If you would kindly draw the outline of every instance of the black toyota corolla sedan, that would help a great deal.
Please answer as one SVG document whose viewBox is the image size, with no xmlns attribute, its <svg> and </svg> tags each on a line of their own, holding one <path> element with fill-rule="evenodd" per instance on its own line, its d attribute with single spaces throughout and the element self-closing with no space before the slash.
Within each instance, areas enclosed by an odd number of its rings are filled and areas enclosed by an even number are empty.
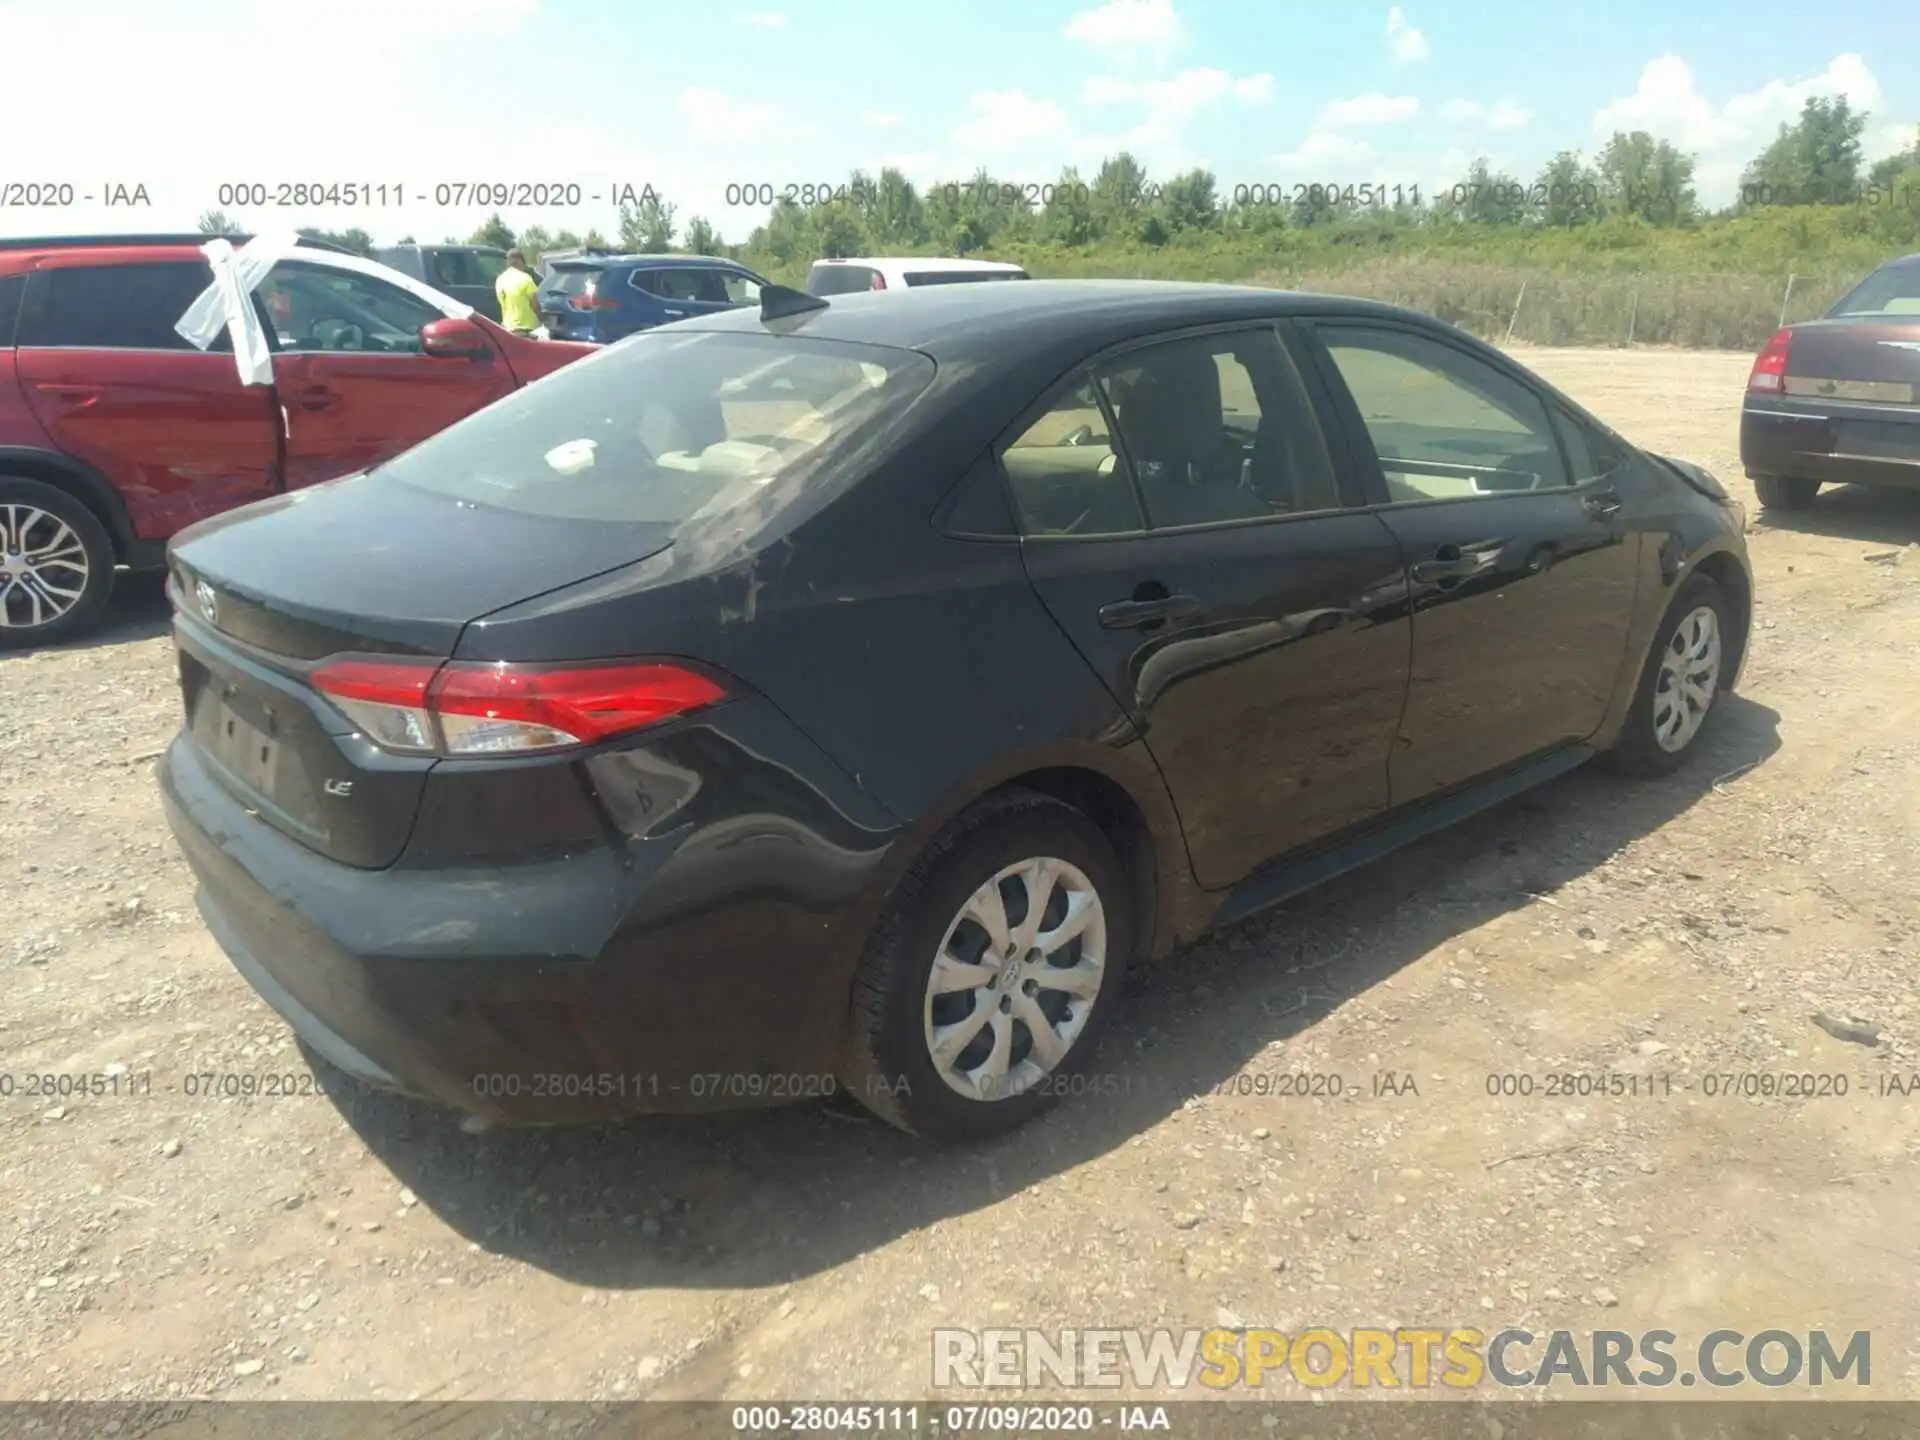
<svg viewBox="0 0 1920 1440">
<path fill-rule="evenodd" d="M 203 523 L 173 543 L 170 583 L 186 722 L 161 768 L 168 818 L 198 877 L 204 918 L 239 970 L 321 1056 L 362 1079 L 508 1123 L 745 1106 L 847 1091 L 907 1130 L 949 1141 L 1001 1133 L 1075 1085 L 1129 967 L 1603 754 L 1628 774 L 1661 775 L 1682 762 L 1742 667 L 1753 597 L 1740 511 L 1706 471 L 1642 452 L 1498 351 L 1430 318 L 1358 300 L 1206 285 L 1042 281 L 821 300 L 770 286 L 761 305 L 647 332 L 520 391 L 374 470 Z"/>
</svg>

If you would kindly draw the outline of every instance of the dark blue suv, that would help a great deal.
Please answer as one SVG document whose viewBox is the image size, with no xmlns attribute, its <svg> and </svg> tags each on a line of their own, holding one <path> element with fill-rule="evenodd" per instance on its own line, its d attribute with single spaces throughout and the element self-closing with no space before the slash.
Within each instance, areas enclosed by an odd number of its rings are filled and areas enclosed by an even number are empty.
<svg viewBox="0 0 1920 1440">
<path fill-rule="evenodd" d="M 758 305 L 763 278 L 729 260 L 707 256 L 676 255 L 588 254 L 555 261 L 543 281 L 537 301 L 541 320 L 553 338 L 603 344 L 666 323 L 737 307 Z"/>
</svg>

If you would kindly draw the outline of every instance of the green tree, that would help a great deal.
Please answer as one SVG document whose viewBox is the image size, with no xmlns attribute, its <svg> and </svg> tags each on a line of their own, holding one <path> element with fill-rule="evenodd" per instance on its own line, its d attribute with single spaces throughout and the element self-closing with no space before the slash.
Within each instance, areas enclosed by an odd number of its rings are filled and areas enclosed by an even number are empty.
<svg viewBox="0 0 1920 1440">
<path fill-rule="evenodd" d="M 1741 200 L 1747 205 L 1840 203 L 1852 199 L 1859 186 L 1862 138 L 1869 114 L 1854 111 L 1846 97 L 1808 97 L 1796 122 L 1781 125 L 1775 138 L 1747 167 L 1742 176 Z"/>
<path fill-rule="evenodd" d="M 1598 217 L 1600 209 L 1600 180 L 1597 172 L 1585 162 L 1579 152 L 1568 149 L 1559 152 L 1542 168 L 1535 183 L 1535 198 L 1541 202 L 1540 217 L 1543 223 L 1558 228 L 1567 228 L 1592 221 Z"/>
<path fill-rule="evenodd" d="M 395 244 L 402 245 L 411 245 L 417 243 L 413 235 L 411 233 L 401 236 Z"/>
<path fill-rule="evenodd" d="M 665 253 L 671 249 L 675 232 L 675 207 L 650 191 L 635 206 L 620 206 L 619 225 L 620 247 L 627 252 L 650 253 Z"/>
<path fill-rule="evenodd" d="M 518 238 L 518 246 L 523 252 L 529 264 L 537 267 L 540 256 L 548 250 L 555 248 L 555 242 L 545 227 L 536 223 L 527 227 L 520 232 Z"/>
<path fill-rule="evenodd" d="M 864 202 L 865 222 L 868 233 L 875 242 L 888 247 L 915 246 L 926 242 L 928 219 L 922 198 L 904 174 L 896 167 L 883 167 L 877 181 L 867 183 L 860 193 Z M 865 180 L 856 172 L 855 181 Z"/>
<path fill-rule="evenodd" d="M 606 238 L 595 228 L 590 228 L 579 241 L 580 248 L 604 251 L 610 249 Z"/>
<path fill-rule="evenodd" d="M 1694 218 L 1698 212 L 1694 157 L 1645 131 L 1615 132 L 1601 151 L 1596 162 L 1605 212 L 1629 216 L 1656 225 L 1679 224 Z"/>
<path fill-rule="evenodd" d="M 579 235 L 569 229 L 562 229 L 553 236 L 550 248 L 556 250 L 580 248 L 582 243 Z"/>
<path fill-rule="evenodd" d="M 1221 218 L 1216 177 L 1208 169 L 1196 168 L 1163 183 L 1159 198 L 1159 217 L 1167 230 L 1173 233 L 1209 230 L 1217 227 Z"/>
<path fill-rule="evenodd" d="M 1914 138 L 1905 149 L 1875 162 L 1868 173 L 1869 184 L 1885 189 L 1891 189 L 1899 179 L 1911 171 L 1920 170 L 1920 126 L 1916 126 Z"/>
<path fill-rule="evenodd" d="M 684 244 L 687 252 L 698 255 L 717 255 L 724 249 L 724 243 L 710 222 L 703 217 L 695 216 L 687 223 L 684 235 Z"/>
<path fill-rule="evenodd" d="M 1136 238 L 1149 183 L 1146 170 L 1130 152 L 1123 151 L 1104 160 L 1092 182 L 1090 202 L 1092 234 L 1095 240 Z"/>
<path fill-rule="evenodd" d="M 1458 198 L 1454 208 L 1459 219 L 1474 223 L 1497 225 L 1517 224 L 1527 216 L 1527 199 L 1525 187 L 1516 177 L 1503 171 L 1494 171 L 1488 157 L 1482 156 L 1474 160 L 1455 191 Z"/>
<path fill-rule="evenodd" d="M 212 209 L 202 213 L 197 223 L 197 227 L 200 233 L 212 236 L 235 234 L 235 228 L 222 210 Z"/>
<path fill-rule="evenodd" d="M 496 211 L 488 221 L 473 232 L 467 243 L 498 248 L 504 250 L 514 248 L 516 243 L 515 232 Z"/>
<path fill-rule="evenodd" d="M 1039 228 L 1044 238 L 1056 244 L 1071 246 L 1086 246 L 1095 239 L 1091 188 L 1081 177 L 1076 167 L 1066 167 L 1049 191 L 1043 189 Z"/>
</svg>

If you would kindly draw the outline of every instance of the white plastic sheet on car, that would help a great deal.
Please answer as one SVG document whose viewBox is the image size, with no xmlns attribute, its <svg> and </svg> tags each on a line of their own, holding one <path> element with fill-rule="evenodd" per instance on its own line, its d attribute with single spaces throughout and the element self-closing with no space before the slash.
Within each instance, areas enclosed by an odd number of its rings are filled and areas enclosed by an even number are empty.
<svg viewBox="0 0 1920 1440">
<path fill-rule="evenodd" d="M 279 261 L 290 259 L 370 276 L 410 293 L 451 318 L 470 318 L 474 309 L 406 275 L 365 257 L 301 246 L 298 234 L 288 232 L 258 236 L 237 249 L 228 241 L 217 237 L 201 248 L 213 272 L 213 280 L 176 324 L 176 332 L 203 351 L 215 343 L 223 331 L 231 335 L 236 365 L 243 384 L 268 386 L 273 383 L 272 349 L 251 296 Z"/>
<path fill-rule="evenodd" d="M 213 272 L 213 280 L 176 324 L 176 331 L 199 349 L 206 351 L 223 331 L 231 336 L 235 360 L 243 385 L 272 385 L 272 349 L 251 297 L 276 263 L 298 248 L 298 235 L 290 233 L 257 236 L 238 249 L 222 237 L 213 239 L 201 248 Z"/>
</svg>

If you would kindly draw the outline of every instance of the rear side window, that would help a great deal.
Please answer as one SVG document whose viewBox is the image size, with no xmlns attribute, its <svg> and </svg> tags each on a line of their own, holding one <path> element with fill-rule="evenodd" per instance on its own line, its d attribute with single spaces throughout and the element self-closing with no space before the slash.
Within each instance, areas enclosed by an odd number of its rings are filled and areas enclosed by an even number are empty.
<svg viewBox="0 0 1920 1440">
<path fill-rule="evenodd" d="M 643 273 L 649 277 L 643 288 L 663 299 L 699 303 L 727 304 L 729 298 L 719 272 L 713 269 L 697 267 L 679 267 L 636 273 L 636 283 Z"/>
<path fill-rule="evenodd" d="M 0 277 L 0 349 L 13 348 L 15 341 L 16 321 L 25 287 L 26 276 L 22 275 Z"/>
<path fill-rule="evenodd" d="M 870 267 L 838 264 L 816 264 L 809 276 L 808 289 L 815 296 L 822 297 L 866 291 L 878 288 L 878 272 Z"/>
<path fill-rule="evenodd" d="M 51 268 L 35 272 L 30 301 L 22 310 L 17 344 L 30 347 L 190 350 L 195 348 L 176 331 L 175 325 L 211 281 L 211 272 L 203 262 L 169 263 Z"/>
<path fill-rule="evenodd" d="M 1920 316 L 1920 264 L 1897 264 L 1887 266 L 1875 272 L 1835 304 L 1828 317 L 1876 315 Z"/>
<path fill-rule="evenodd" d="M 833 463 L 924 388 L 935 374 L 931 359 L 909 350 L 787 337 L 663 332 L 636 336 L 598 356 L 579 361 L 443 430 L 378 469 L 379 476 L 460 500 L 525 513 L 587 522 L 682 525 L 717 517 L 763 495 L 788 497 L 790 484 L 837 472 Z"/>
<path fill-rule="evenodd" d="M 905 276 L 905 283 L 910 287 L 1006 280 L 1016 278 L 1027 278 L 1024 274 L 1002 271 L 910 271 Z"/>
<path fill-rule="evenodd" d="M 557 268 L 543 286 L 545 290 L 569 296 L 582 294 L 601 272 L 594 268 Z"/>
<path fill-rule="evenodd" d="M 469 287 L 480 286 L 491 287 L 505 268 L 504 256 L 481 252 L 447 250 L 436 252 L 431 256 L 438 284 Z"/>
</svg>

